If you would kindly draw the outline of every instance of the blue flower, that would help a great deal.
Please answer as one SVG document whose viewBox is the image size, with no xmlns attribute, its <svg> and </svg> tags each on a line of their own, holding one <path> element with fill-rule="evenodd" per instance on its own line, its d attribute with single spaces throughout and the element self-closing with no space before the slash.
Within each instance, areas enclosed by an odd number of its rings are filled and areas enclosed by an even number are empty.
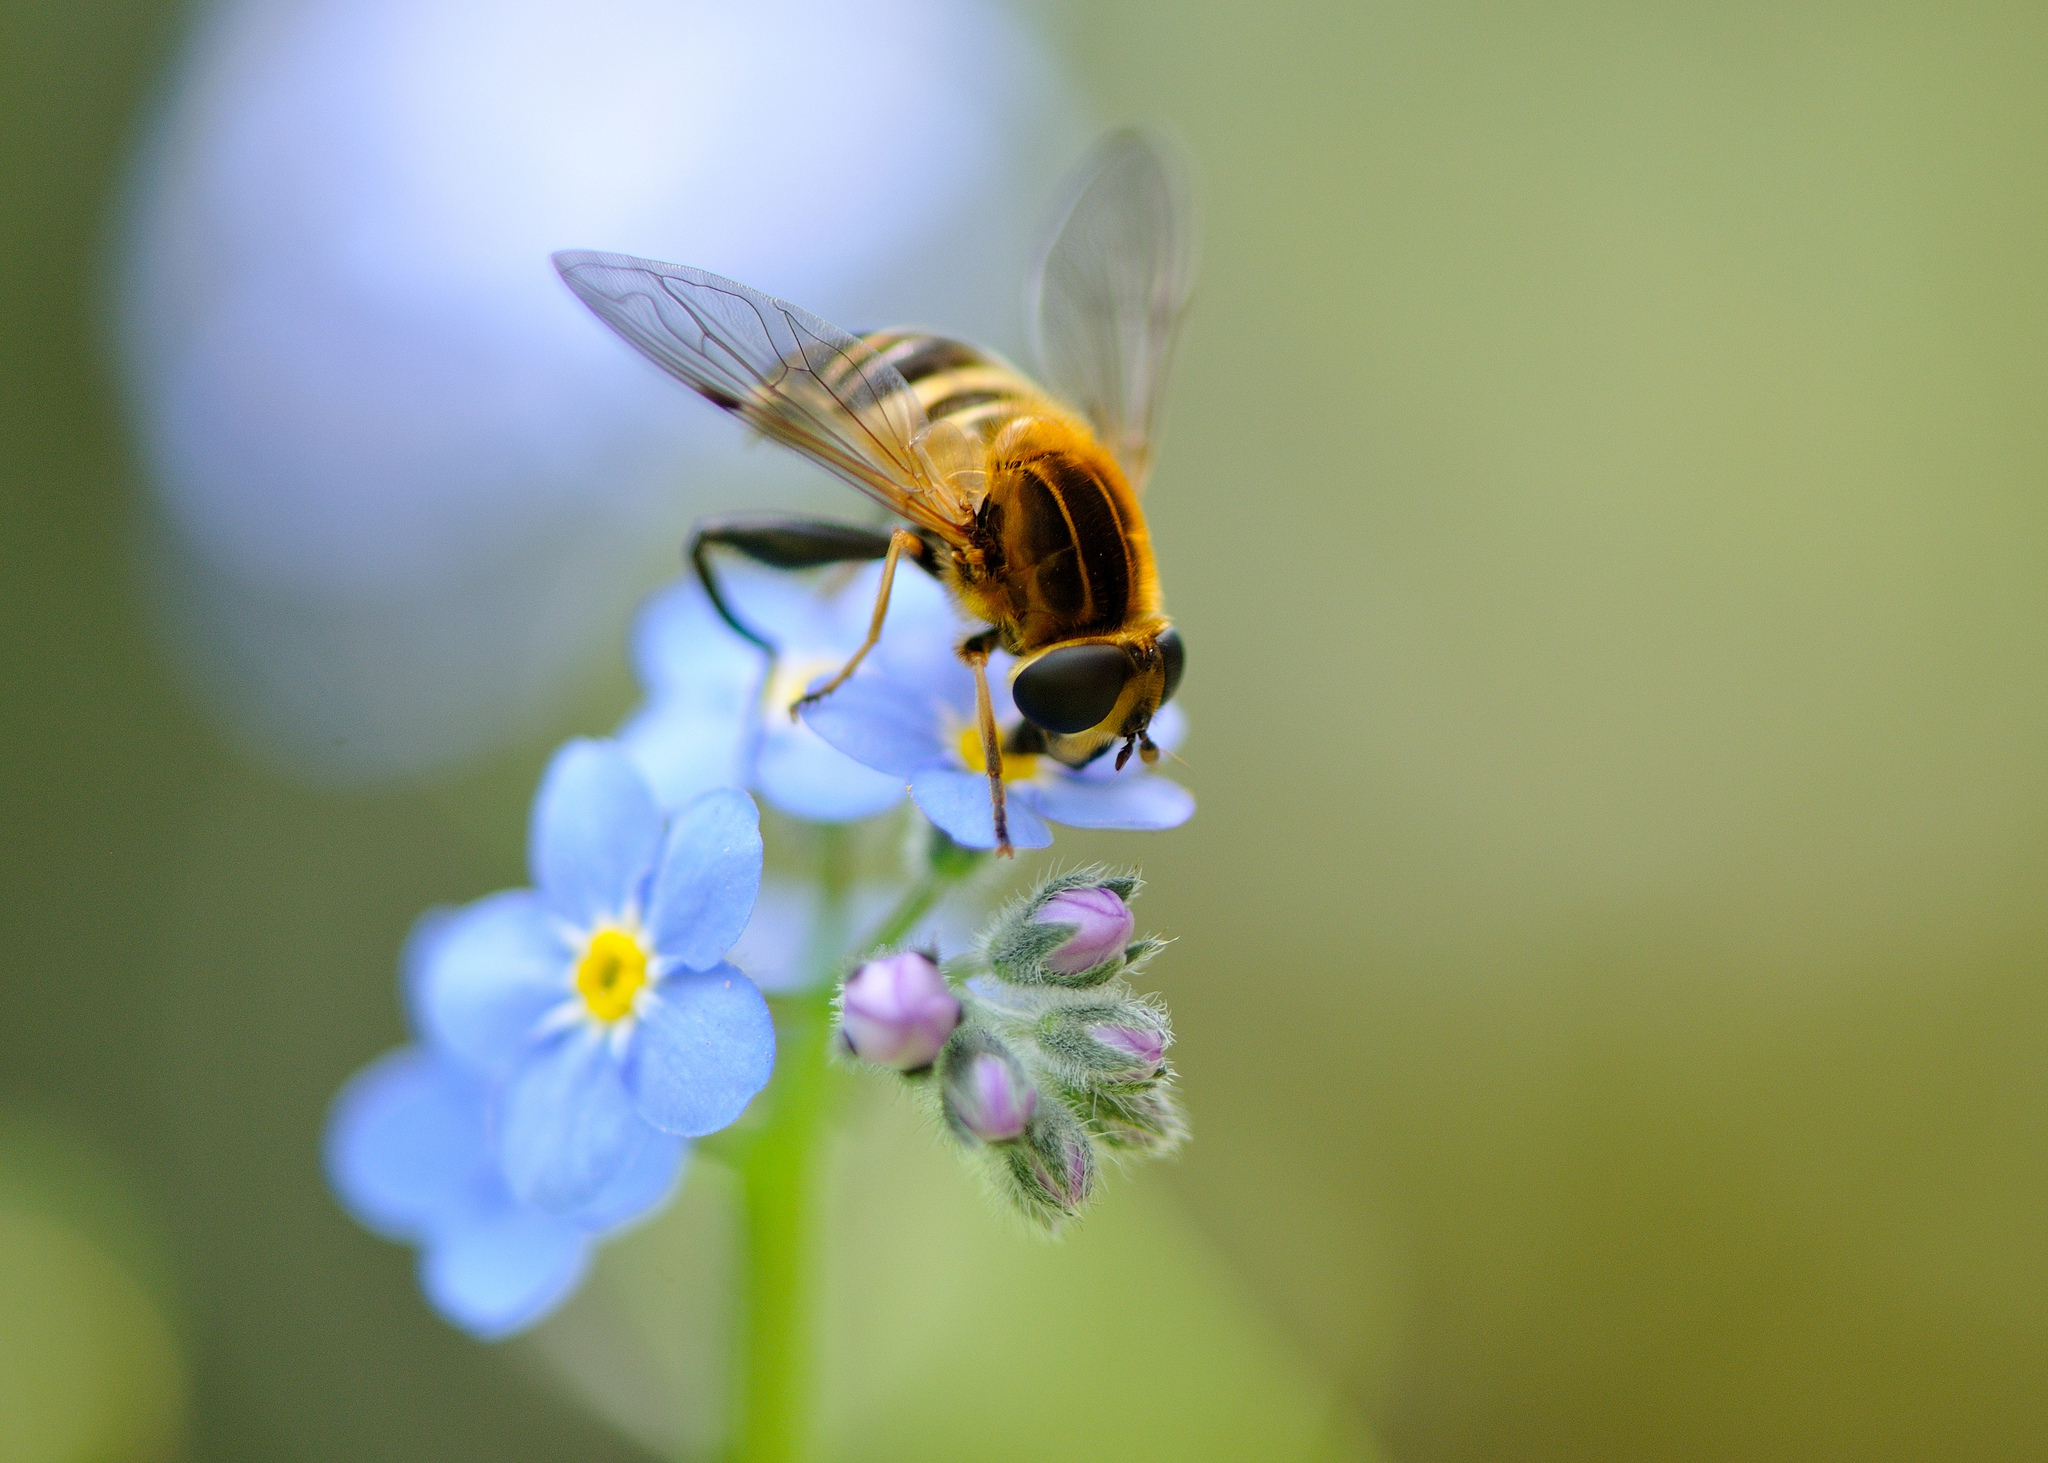
<svg viewBox="0 0 2048 1463">
<path fill-rule="evenodd" d="M 884 642 L 847 684 L 805 710 L 805 719 L 825 741 L 866 766 L 907 782 L 912 798 L 931 821 L 963 845 L 987 849 L 995 844 L 988 785 L 976 723 L 974 677 L 938 626 L 923 626 Z M 1017 848 L 1045 847 L 1053 841 L 1048 822 L 1093 829 L 1153 830 L 1177 826 L 1193 815 L 1194 799 L 1185 789 L 1134 761 L 1118 773 L 1112 756 L 1100 757 L 1083 769 L 1069 769 L 1048 756 L 1004 756 L 1009 833 Z M 1005 737 L 1021 721 L 1008 690 L 1009 657 L 999 653 L 990 660 L 988 677 L 996 718 Z M 1185 736 L 1185 719 L 1171 703 L 1152 720 L 1151 735 L 1162 750 L 1172 752 Z"/>
<path fill-rule="evenodd" d="M 388 1052 L 345 1084 L 332 1109 L 324 1148 L 330 1184 L 357 1220 L 377 1234 L 420 1246 L 419 1282 L 430 1303 L 450 1321 L 484 1340 L 500 1339 L 539 1321 L 572 1293 L 586 1269 L 593 1242 L 653 1213 L 675 1192 L 688 1145 L 672 1136 L 642 1146 L 606 1187 L 578 1208 L 555 1214 L 519 1202 L 499 1170 L 489 1137 L 490 1090 L 481 1076 L 420 1045 Z"/>
<path fill-rule="evenodd" d="M 665 821 L 645 780 L 618 744 L 578 739 L 561 748 L 545 775 L 533 809 L 529 857 L 537 889 L 500 892 L 456 911 L 424 954 L 415 1000 L 421 1027 L 433 1045 L 492 1080 L 495 1147 L 505 1180 L 519 1201 L 557 1215 L 581 1212 L 673 1136 L 705 1135 L 731 1123 L 768 1079 L 774 1059 L 773 1026 L 762 994 L 742 972 L 720 959 L 748 923 L 760 881 L 762 853 L 756 810 L 746 795 L 728 787 L 700 794 Z"/>
<path fill-rule="evenodd" d="M 724 785 L 751 787 L 779 811 L 814 822 L 850 821 L 883 812 L 902 799 L 903 779 L 860 765 L 788 715 L 788 706 L 818 678 L 836 672 L 864 639 L 879 583 L 880 565 L 866 566 L 828 594 L 782 573 L 735 565 L 723 570 L 727 598 L 743 621 L 779 647 L 772 677 L 766 655 L 720 620 L 695 578 L 680 579 L 649 596 L 630 636 L 632 656 L 649 701 L 621 727 L 618 738 L 642 769 L 664 806 L 677 806 L 705 789 Z M 882 644 L 927 634 L 956 638 L 965 632 L 938 585 L 922 572 L 907 568 L 896 575 Z"/>
</svg>

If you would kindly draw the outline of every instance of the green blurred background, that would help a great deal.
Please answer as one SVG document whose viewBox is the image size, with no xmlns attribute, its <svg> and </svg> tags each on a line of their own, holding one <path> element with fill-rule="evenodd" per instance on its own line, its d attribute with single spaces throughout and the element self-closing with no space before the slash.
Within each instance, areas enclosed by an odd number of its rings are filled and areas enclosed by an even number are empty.
<svg viewBox="0 0 2048 1463">
<path fill-rule="evenodd" d="M 2048 14 L 2038 7 L 1114 4 L 1036 11 L 1103 113 L 1177 128 L 1200 165 L 1209 222 L 1201 293 L 1173 396 L 1152 513 L 1172 602 L 1192 645 L 1194 823 L 1169 836 L 1062 838 L 1061 852 L 1143 860 L 1146 922 L 1181 939 L 1162 965 L 1198 1140 L 1176 1166 L 1119 1182 L 1075 1241 L 1047 1248 L 998 1225 L 902 1109 L 858 1086 L 835 1163 L 826 1455 L 833 1458 L 1894 1459 L 2038 1457 L 2048 1386 L 2048 505 Z M 413 1293 L 407 1254 L 355 1231 L 321 1185 L 317 1133 L 339 1080 L 400 1035 L 393 952 L 420 907 L 519 881 L 522 804 L 545 741 L 420 786 L 339 795 L 283 784 L 240 759 L 186 698 L 158 652 L 136 569 L 140 495 L 100 335 L 114 188 L 186 16 L 155 0 L 0 3 L 0 463 L 4 481 L 4 1008 L 0 1036 L 0 1459 L 633 1459 L 716 1435 L 721 1206 L 709 1165 L 671 1217 L 611 1251 L 586 1293 L 531 1340 L 485 1349 L 436 1322 Z M 631 693 L 611 663 L 555 729 L 603 730 Z M 1075 1422 L 999 1405 L 1071 1379 Z"/>
</svg>

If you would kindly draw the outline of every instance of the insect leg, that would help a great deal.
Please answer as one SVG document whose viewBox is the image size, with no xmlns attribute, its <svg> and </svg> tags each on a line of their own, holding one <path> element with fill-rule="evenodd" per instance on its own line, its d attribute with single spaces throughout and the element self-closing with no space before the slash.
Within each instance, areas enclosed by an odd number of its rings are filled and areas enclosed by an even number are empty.
<svg viewBox="0 0 2048 1463">
<path fill-rule="evenodd" d="M 708 551 L 714 547 L 727 547 L 769 567 L 790 570 L 880 559 L 890 554 L 894 534 L 873 528 L 790 516 L 751 516 L 711 520 L 696 527 L 685 553 L 714 607 L 729 628 L 773 657 L 778 649 L 738 617 L 722 591 Z M 925 547 L 920 541 L 918 563 L 925 564 Z"/>
<path fill-rule="evenodd" d="M 890 600 L 898 559 L 908 550 L 915 560 L 925 552 L 924 542 L 908 528 L 897 528 L 889 536 L 883 559 L 883 569 L 876 600 L 866 638 L 839 672 L 824 685 L 792 702 L 790 709 L 791 720 L 795 720 L 801 708 L 826 696 L 845 682 L 879 641 Z"/>
<path fill-rule="evenodd" d="M 961 657 L 972 669 L 976 691 L 977 719 L 990 788 L 992 815 L 998 857 L 1015 857 L 1008 833 L 1002 750 L 986 675 L 986 667 L 995 632 L 989 631 L 969 638 L 960 648 Z"/>
</svg>

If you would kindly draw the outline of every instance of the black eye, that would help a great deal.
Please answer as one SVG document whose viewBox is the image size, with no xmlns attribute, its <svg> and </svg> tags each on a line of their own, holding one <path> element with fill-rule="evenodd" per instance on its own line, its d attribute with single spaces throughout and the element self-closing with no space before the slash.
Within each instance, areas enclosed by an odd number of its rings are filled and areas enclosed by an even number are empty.
<svg viewBox="0 0 2048 1463">
<path fill-rule="evenodd" d="M 1164 659 L 1164 690 L 1160 700 L 1162 705 L 1171 700 L 1176 692 L 1182 677 L 1185 661 L 1185 650 L 1183 641 L 1177 629 L 1169 628 L 1157 638 L 1157 645 Z"/>
<path fill-rule="evenodd" d="M 1056 648 L 1030 664 L 1016 677 L 1012 689 L 1019 711 L 1034 724 L 1056 734 L 1073 734 L 1095 727 L 1114 710 L 1132 669 L 1124 650 L 1114 645 L 1090 644 Z"/>
</svg>

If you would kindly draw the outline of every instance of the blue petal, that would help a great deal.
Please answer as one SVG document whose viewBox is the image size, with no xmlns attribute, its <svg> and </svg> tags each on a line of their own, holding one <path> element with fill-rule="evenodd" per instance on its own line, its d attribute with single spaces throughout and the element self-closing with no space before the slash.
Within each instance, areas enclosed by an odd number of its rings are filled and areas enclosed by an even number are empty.
<svg viewBox="0 0 2048 1463">
<path fill-rule="evenodd" d="M 1185 789 L 1167 779 L 1128 768 L 1116 781 L 1098 782 L 1055 774 L 1031 785 L 1031 796 L 1039 811 L 1050 820 L 1073 827 L 1095 829 L 1156 830 L 1179 826 L 1190 818 L 1195 808 L 1194 797 Z"/>
<path fill-rule="evenodd" d="M 886 664 L 888 657 L 952 656 L 952 646 L 972 629 L 958 614 L 942 586 L 931 575 L 906 564 L 897 572 L 877 654 L 877 664 Z M 878 563 L 862 573 L 827 603 L 825 616 L 831 643 L 849 653 L 865 639 L 882 568 Z"/>
<path fill-rule="evenodd" d="M 698 698 L 721 694 L 745 699 L 760 678 L 766 658 L 758 648 L 738 636 L 721 620 L 695 577 L 685 576 L 652 593 L 642 604 L 629 635 L 630 655 L 639 680 L 658 700 L 678 691 Z"/>
<path fill-rule="evenodd" d="M 679 1185 L 689 1148 L 687 1140 L 643 1126 L 646 1135 L 615 1177 L 592 1200 L 564 1216 L 586 1232 L 603 1236 L 649 1217 L 671 1199 Z"/>
<path fill-rule="evenodd" d="M 508 1196 L 503 1206 L 477 1214 L 437 1235 L 421 1256 L 418 1281 L 431 1304 L 447 1319 L 482 1340 L 500 1340 L 542 1319 L 574 1291 L 588 1265 L 589 1241 L 583 1230 L 565 1219 L 511 1203 Z"/>
<path fill-rule="evenodd" d="M 427 1030 L 425 986 L 443 937 L 459 923 L 464 908 L 444 905 L 430 908 L 415 919 L 404 940 L 399 959 L 401 1002 L 406 1013 L 408 1027 L 416 1033 L 425 1034 Z"/>
<path fill-rule="evenodd" d="M 683 973 L 664 980 L 641 1003 L 638 1023 L 626 1057 L 625 1080 L 641 1118 L 666 1131 L 694 1137 L 716 1131 L 732 1123 L 771 1076 L 775 1051 L 775 1031 L 764 997 L 742 972 L 728 965 L 700 974 Z"/>
<path fill-rule="evenodd" d="M 661 836 L 661 817 L 648 783 L 619 744 L 576 738 L 560 749 L 545 774 L 533 808 L 529 856 L 536 882 L 550 906 L 567 920 L 585 927 L 619 916 L 654 863 Z"/>
<path fill-rule="evenodd" d="M 408 1047 L 384 1055 L 349 1080 L 330 1109 L 325 1144 L 325 1164 L 329 1182 L 347 1209 L 366 1227 L 393 1238 L 418 1240 L 461 1204 L 468 1183 L 489 1164 L 483 1089 L 475 1080 L 417 1047 Z"/>
<path fill-rule="evenodd" d="M 864 766 L 900 778 L 951 755 L 945 731 L 961 719 L 939 692 L 884 676 L 857 676 L 821 701 L 805 707 L 802 720 L 833 747 Z M 970 685 L 967 716 L 972 715 L 972 694 Z"/>
<path fill-rule="evenodd" d="M 789 724 L 785 718 L 775 718 L 761 739 L 752 780 L 770 804 L 794 817 L 821 822 L 844 822 L 872 816 L 893 806 L 905 796 L 904 778 L 870 769 L 831 746 L 809 727 Z"/>
<path fill-rule="evenodd" d="M 991 656 L 987 669 L 993 714 L 999 725 L 1007 729 L 1022 719 L 1015 706 L 1011 685 L 1017 665 L 1016 660 L 1002 651 Z"/>
<path fill-rule="evenodd" d="M 1153 741 L 1164 751 L 1175 752 L 1185 740 L 1187 733 L 1187 719 L 1180 705 L 1176 702 L 1163 706 L 1152 720 L 1148 731 Z"/>
<path fill-rule="evenodd" d="M 983 774 L 932 766 L 916 773 L 911 780 L 911 794 L 928 819 L 965 847 L 992 848 L 996 843 L 988 778 Z M 1020 848 L 1039 848 L 1051 845 L 1051 831 L 1028 803 L 1028 789 L 1020 784 L 1007 788 L 1006 804 L 1008 829 L 1013 846 Z"/>
<path fill-rule="evenodd" d="M 530 1052 L 512 1073 L 499 1097 L 497 1136 L 500 1163 L 511 1191 L 521 1200 L 559 1215 L 594 1201 L 636 1154 L 645 1129 L 620 1078 L 619 1066 L 609 1050 L 608 1031 L 581 1024 Z"/>
<path fill-rule="evenodd" d="M 482 1070 L 496 1073 L 506 1067 L 524 1048 L 541 1016 L 573 993 L 570 953 L 561 940 L 554 918 L 533 891 L 519 890 L 490 895 L 446 916 L 430 915 L 410 947 L 415 1012 L 424 1036 L 448 1053 Z"/>
<path fill-rule="evenodd" d="M 755 736 L 751 703 L 718 708 L 693 698 L 671 697 L 657 700 L 634 714 L 619 729 L 618 740 L 646 779 L 661 807 L 674 808 L 713 788 L 745 784 Z"/>
<path fill-rule="evenodd" d="M 971 674 L 957 654 L 957 644 L 974 628 L 956 615 L 939 586 L 922 575 L 900 574 L 884 634 L 868 664 L 898 683 L 929 688 L 953 704 L 971 711 L 973 697 Z M 914 595 L 905 592 L 914 586 L 921 586 Z M 851 643 L 859 644 L 858 634 Z"/>
<path fill-rule="evenodd" d="M 824 653 L 844 658 L 865 640 L 879 587 L 882 567 L 878 561 L 864 567 L 834 594 L 811 599 L 812 612 L 807 625 L 794 629 L 786 644 L 809 653 Z M 894 579 L 881 645 L 903 644 L 912 636 L 935 637 L 942 646 L 961 633 L 944 590 L 933 577 L 909 565 L 903 565 Z"/>
<path fill-rule="evenodd" d="M 738 619 L 784 651 L 801 653 L 817 644 L 819 599 L 812 578 L 743 562 L 729 562 L 720 574 L 725 594 Z M 748 645 L 720 621 L 721 629 L 738 644 Z M 873 587 L 868 588 L 868 605 L 872 605 Z"/>
<path fill-rule="evenodd" d="M 657 956 L 697 970 L 714 967 L 747 925 L 758 892 L 763 859 L 758 813 L 750 797 L 734 788 L 722 788 L 703 795 L 677 811 L 671 823 L 650 897 L 648 927 Z"/>
<path fill-rule="evenodd" d="M 773 994 L 798 989 L 809 982 L 805 961 L 810 952 L 811 928 L 818 906 L 817 888 L 811 883 L 771 875 L 765 878 L 747 927 L 728 953 L 729 961 L 743 970 L 761 991 Z"/>
</svg>

